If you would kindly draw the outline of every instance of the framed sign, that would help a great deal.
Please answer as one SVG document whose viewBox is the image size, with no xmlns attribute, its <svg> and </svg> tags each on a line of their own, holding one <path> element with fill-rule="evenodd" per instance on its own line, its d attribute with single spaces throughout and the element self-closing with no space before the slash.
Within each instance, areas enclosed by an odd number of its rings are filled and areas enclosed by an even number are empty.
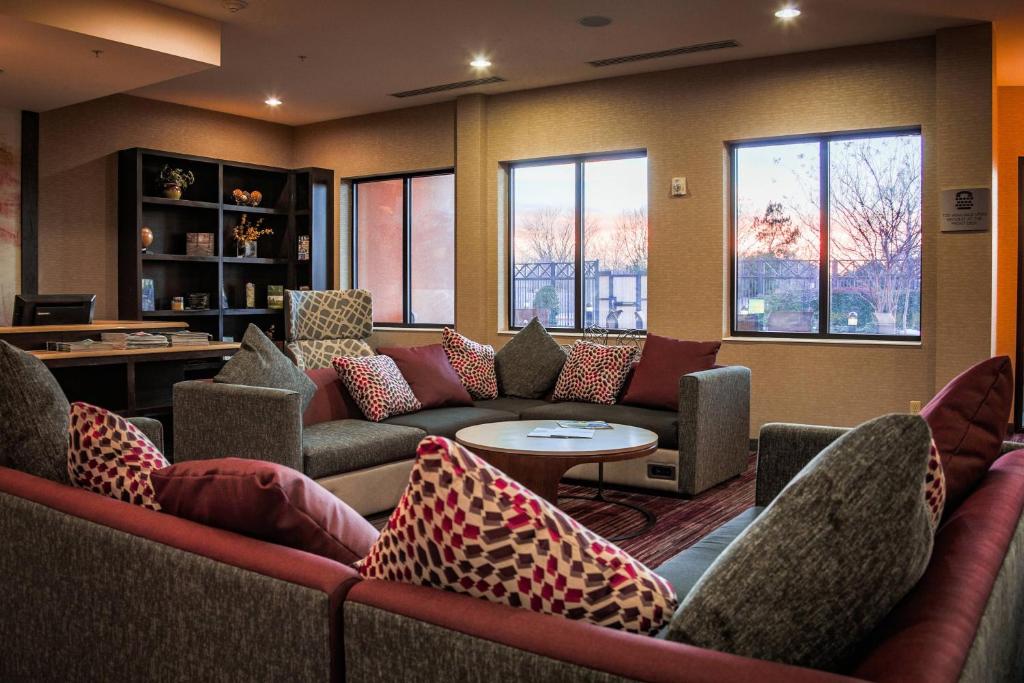
<svg viewBox="0 0 1024 683">
<path fill-rule="evenodd" d="M 940 224 L 942 232 L 988 231 L 991 227 L 991 188 L 965 188 L 942 190 L 940 197 Z"/>
</svg>

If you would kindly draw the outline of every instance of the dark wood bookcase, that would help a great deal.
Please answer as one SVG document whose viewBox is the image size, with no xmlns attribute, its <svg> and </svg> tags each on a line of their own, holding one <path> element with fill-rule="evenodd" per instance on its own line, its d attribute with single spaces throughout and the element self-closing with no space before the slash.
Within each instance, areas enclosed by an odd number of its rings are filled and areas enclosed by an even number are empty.
<svg viewBox="0 0 1024 683">
<path fill-rule="evenodd" d="M 161 319 L 186 322 L 191 329 L 210 333 L 214 339 L 239 339 L 250 322 L 283 340 L 284 330 L 283 310 L 268 308 L 267 286 L 279 285 L 286 289 L 327 289 L 333 268 L 334 172 L 319 168 L 283 169 L 147 149 L 134 148 L 120 151 L 118 161 L 118 268 L 119 318 L 129 320 Z M 259 239 L 257 258 L 238 257 L 232 233 L 244 213 L 275 231 Z M 177 199 L 164 198 L 159 175 L 165 165 L 193 172 L 196 181 Z M 187 233 L 213 233 L 214 253 L 210 256 L 190 256 L 186 254 Z M 195 292 L 209 295 L 209 310 L 171 310 L 171 299 L 176 296 L 187 297 Z M 263 198 L 259 207 L 237 206 L 231 194 L 235 188 L 261 191 Z M 142 279 L 154 281 L 155 311 L 142 311 Z M 310 238 L 309 259 L 298 260 L 300 236 Z M 155 236 L 151 246 L 143 253 L 141 228 L 149 227 Z M 255 308 L 245 307 L 246 282 L 255 286 Z"/>
</svg>

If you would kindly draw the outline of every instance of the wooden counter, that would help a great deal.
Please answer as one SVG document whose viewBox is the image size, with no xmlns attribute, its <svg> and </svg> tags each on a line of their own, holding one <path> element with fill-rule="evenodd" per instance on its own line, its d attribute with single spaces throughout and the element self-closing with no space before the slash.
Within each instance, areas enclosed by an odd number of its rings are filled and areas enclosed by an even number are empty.
<svg viewBox="0 0 1024 683">
<path fill-rule="evenodd" d="M 130 321 L 96 321 L 91 324 L 68 325 L 12 326 L 0 327 L 0 339 L 25 350 L 46 349 L 46 342 L 73 342 L 91 338 L 97 340 L 103 332 L 122 332 L 129 333 L 143 331 L 158 333 L 167 333 L 188 329 L 187 323 L 167 321 Z"/>
<path fill-rule="evenodd" d="M 37 350 L 29 352 L 41 360 L 50 368 L 59 367 L 105 365 L 133 362 L 152 362 L 168 360 L 179 360 L 199 358 L 215 358 L 233 355 L 240 347 L 240 343 L 223 343 L 219 342 L 207 345 L 187 346 L 177 346 L 123 350 L 105 349 L 66 352 Z"/>
</svg>

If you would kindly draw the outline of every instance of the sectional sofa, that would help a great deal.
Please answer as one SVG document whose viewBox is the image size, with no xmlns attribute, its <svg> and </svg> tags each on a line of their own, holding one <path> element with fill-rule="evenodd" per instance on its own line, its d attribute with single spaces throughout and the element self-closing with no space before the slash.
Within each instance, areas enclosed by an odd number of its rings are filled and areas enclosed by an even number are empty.
<svg viewBox="0 0 1024 683">
<path fill-rule="evenodd" d="M 1004 454 L 939 530 L 929 567 L 918 585 L 863 644 L 859 655 L 840 672 L 824 672 L 729 655 L 648 636 L 634 635 L 422 587 L 360 579 L 353 569 L 324 558 L 212 528 L 0 466 L 0 579 L 7 588 L 0 599 L 0 680 L 128 680 L 481 681 L 485 680 L 705 682 L 954 681 L 1016 681 L 1024 677 L 1024 562 L 1024 452 L 1022 444 L 1004 444 Z M 768 425 L 761 431 L 755 506 L 656 569 L 684 593 L 727 545 L 814 455 L 843 430 L 791 425 Z M 159 424 L 140 423 L 159 446 Z"/>
</svg>

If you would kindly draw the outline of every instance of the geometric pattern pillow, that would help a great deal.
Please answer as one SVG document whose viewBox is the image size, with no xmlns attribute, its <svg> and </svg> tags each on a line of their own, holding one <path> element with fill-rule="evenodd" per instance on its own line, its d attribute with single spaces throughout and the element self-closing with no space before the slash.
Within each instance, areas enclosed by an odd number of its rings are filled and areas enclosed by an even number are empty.
<svg viewBox="0 0 1024 683">
<path fill-rule="evenodd" d="M 427 436 L 420 444 L 408 487 L 368 556 L 357 565 L 363 578 L 406 582 L 462 593 L 493 602 L 641 634 L 654 634 L 671 618 L 677 601 L 673 590 L 667 582 L 618 547 L 582 526 L 555 507 L 461 446 L 443 437 Z"/>
<path fill-rule="evenodd" d="M 490 400 L 498 397 L 498 388 L 495 367 L 495 352 L 492 346 L 479 344 L 447 327 L 442 331 L 442 346 L 448 357 L 449 361 L 472 398 L 479 400 Z"/>
<path fill-rule="evenodd" d="M 288 342 L 286 347 L 295 360 L 297 367 L 301 370 L 308 370 L 330 368 L 335 357 L 344 356 L 374 356 L 374 350 L 364 340 L 343 338 L 326 340 L 303 340 Z"/>
<path fill-rule="evenodd" d="M 334 359 L 333 365 L 342 381 L 366 418 L 371 421 L 379 422 L 389 417 L 422 410 L 422 406 L 391 357 L 380 355 L 365 357 L 338 357 Z"/>
<path fill-rule="evenodd" d="M 301 291 L 287 290 L 285 300 L 285 331 L 287 341 L 309 340 L 352 339 L 364 339 L 372 335 L 372 297 L 367 290 L 349 290 Z"/>
<path fill-rule="evenodd" d="M 70 413 L 67 468 L 72 485 L 120 500 L 160 511 L 150 479 L 151 472 L 170 466 L 168 462 L 156 447 L 137 427 L 118 415 L 86 403 L 76 402 L 71 405 Z"/>
<path fill-rule="evenodd" d="M 937 528 L 943 514 L 946 500 L 946 482 L 940 454 L 934 439 L 932 438 L 930 448 L 928 464 L 923 488 L 925 499 L 929 509 L 933 530 Z"/>
<path fill-rule="evenodd" d="M 577 341 L 573 346 L 570 355 L 559 376 L 553 395 L 553 401 L 575 401 L 610 405 L 615 403 L 629 373 L 636 356 L 636 349 L 629 346 L 607 346 L 584 341 Z"/>
</svg>

